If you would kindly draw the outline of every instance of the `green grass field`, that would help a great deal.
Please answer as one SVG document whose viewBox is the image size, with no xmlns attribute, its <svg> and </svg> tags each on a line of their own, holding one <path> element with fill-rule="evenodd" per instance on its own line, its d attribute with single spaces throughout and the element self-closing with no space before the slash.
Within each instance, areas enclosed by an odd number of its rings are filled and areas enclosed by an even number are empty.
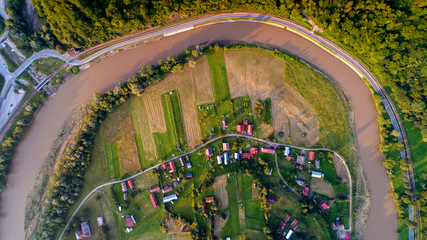
<svg viewBox="0 0 427 240">
<path fill-rule="evenodd" d="M 223 52 L 224 51 L 208 51 L 207 55 L 211 77 L 213 90 L 215 99 L 215 101 L 222 101 L 231 100 L 231 97 L 228 82 L 227 74 Z"/>
<path fill-rule="evenodd" d="M 51 73 L 57 69 L 57 68 L 63 64 L 65 62 L 57 58 L 49 57 L 51 58 L 44 58 L 33 62 L 33 66 L 39 71 L 46 75 L 50 74 Z"/>
<path fill-rule="evenodd" d="M 106 145 L 105 148 L 107 161 L 109 177 L 112 178 L 120 178 L 121 174 L 120 169 L 120 165 L 119 152 L 117 142 L 113 142 L 111 143 Z"/>
<path fill-rule="evenodd" d="M 156 145 L 157 152 L 159 157 L 165 158 L 172 155 L 173 152 L 180 148 L 182 149 L 186 144 L 186 138 L 185 131 L 179 99 L 178 93 L 173 90 L 172 94 L 168 93 L 164 94 L 161 96 L 166 125 L 167 131 L 164 133 L 154 133 L 154 138 Z"/>
<path fill-rule="evenodd" d="M 227 178 L 227 182 L 226 189 L 227 189 L 229 205 L 230 215 L 227 222 L 221 232 L 221 235 L 225 237 L 231 236 L 235 236 L 240 233 L 239 212 L 239 208 L 237 198 L 237 177 L 235 173 L 232 173 L 228 179 Z"/>
<path fill-rule="evenodd" d="M 289 85 L 303 97 L 312 107 L 315 110 L 318 117 L 319 125 L 319 144 L 326 147 L 334 150 L 340 153 L 345 159 L 349 159 L 352 154 L 349 140 L 351 135 L 351 131 L 349 126 L 349 122 L 347 118 L 347 110 L 341 98 L 337 91 L 330 81 L 309 66 L 287 58 L 282 58 L 278 57 L 284 61 L 285 67 L 284 80 Z"/>
</svg>

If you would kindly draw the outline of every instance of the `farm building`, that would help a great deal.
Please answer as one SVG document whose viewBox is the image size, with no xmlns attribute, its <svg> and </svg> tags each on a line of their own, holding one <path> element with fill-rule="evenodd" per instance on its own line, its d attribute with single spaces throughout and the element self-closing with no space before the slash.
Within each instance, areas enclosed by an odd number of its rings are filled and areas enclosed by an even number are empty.
<svg viewBox="0 0 427 240">
<path fill-rule="evenodd" d="M 235 159 L 239 159 L 239 153 L 235 152 L 237 153 L 234 153 L 234 157 Z"/>
<path fill-rule="evenodd" d="M 126 192 L 123 197 L 124 200 L 128 200 L 128 194 Z"/>
<path fill-rule="evenodd" d="M 123 192 L 126 192 L 127 191 L 127 187 L 126 182 L 121 182 L 121 188 Z"/>
<path fill-rule="evenodd" d="M 164 197 L 163 200 L 164 203 L 167 203 L 171 201 L 179 199 L 177 198 L 179 197 L 175 194 L 171 194 L 171 195 Z"/>
<path fill-rule="evenodd" d="M 303 190 L 303 195 L 307 197 L 309 194 L 310 189 L 307 187 L 306 186 Z"/>
<path fill-rule="evenodd" d="M 89 226 L 88 221 L 86 221 L 81 223 L 81 230 L 75 233 L 77 239 L 82 239 L 87 238 L 91 236 L 91 234 Z"/>
<path fill-rule="evenodd" d="M 332 226 L 333 230 L 338 230 L 344 228 L 344 227 L 340 220 L 338 219 L 332 223 Z"/>
<path fill-rule="evenodd" d="M 223 128 L 227 128 L 228 126 L 228 122 L 225 118 L 224 120 L 223 118 L 222 123 Z"/>
<path fill-rule="evenodd" d="M 243 121 L 243 125 L 248 125 L 249 121 L 248 123 L 248 119 L 244 119 Z"/>
<path fill-rule="evenodd" d="M 151 193 L 156 192 L 160 192 L 160 189 L 158 185 L 151 187 L 150 190 Z"/>
<path fill-rule="evenodd" d="M 169 162 L 169 165 L 171 169 L 170 171 L 171 173 L 176 171 L 176 168 L 173 160 Z"/>
<path fill-rule="evenodd" d="M 288 223 L 292 217 L 289 213 L 285 216 L 285 217 L 283 221 L 286 223 Z"/>
<path fill-rule="evenodd" d="M 229 157 L 227 152 L 225 152 L 224 155 L 224 164 L 227 165 L 228 165 L 228 163 Z"/>
<path fill-rule="evenodd" d="M 164 187 L 162 191 L 164 192 L 162 193 L 167 193 L 171 191 L 172 191 L 172 187 L 169 185 L 168 185 Z"/>
<path fill-rule="evenodd" d="M 314 151 L 310 151 L 309 154 L 309 161 L 311 161 L 315 160 L 315 152 Z"/>
<path fill-rule="evenodd" d="M 320 207 L 322 211 L 325 211 L 329 209 L 329 205 L 325 202 L 322 200 L 320 203 Z"/>
<path fill-rule="evenodd" d="M 218 164 L 222 164 L 222 155 L 218 155 L 217 158 L 217 160 Z"/>
<path fill-rule="evenodd" d="M 247 133 L 248 135 L 252 135 L 253 133 L 253 125 L 251 124 L 249 124 L 247 129 Z"/>
<path fill-rule="evenodd" d="M 223 143 L 223 151 L 227 151 L 230 150 L 230 145 L 227 141 L 227 143 Z"/>
<path fill-rule="evenodd" d="M 305 156 L 299 155 L 297 157 L 296 163 L 302 165 L 306 164 L 305 163 Z"/>
<path fill-rule="evenodd" d="M 300 169 L 298 170 L 303 170 L 303 166 L 299 164 L 295 164 L 295 168 Z"/>
<path fill-rule="evenodd" d="M 296 219 L 295 218 L 291 224 L 291 228 L 295 230 L 296 226 L 297 227 L 299 223 L 300 222 Z"/>
<path fill-rule="evenodd" d="M 241 153 L 240 156 L 242 159 L 249 159 L 253 157 L 253 154 L 249 153 Z"/>
<path fill-rule="evenodd" d="M 134 191 L 135 191 L 135 187 L 132 180 L 128 180 L 127 182 L 130 188 Z"/>
<path fill-rule="evenodd" d="M 208 148 L 204 150 L 206 151 L 205 152 L 207 157 L 211 157 L 213 154 L 212 148 Z"/>
<path fill-rule="evenodd" d="M 186 163 L 183 157 L 180 157 L 179 159 L 182 166 L 183 167 L 185 167 Z"/>
<path fill-rule="evenodd" d="M 290 148 L 289 147 L 285 147 L 284 156 L 289 156 L 290 150 Z"/>
<path fill-rule="evenodd" d="M 315 178 L 319 178 L 323 179 L 324 178 L 324 174 L 320 172 L 314 171 L 312 171 L 312 175 L 311 176 Z"/>
<path fill-rule="evenodd" d="M 129 215 L 127 216 L 126 217 L 126 223 L 127 227 L 131 228 L 132 227 L 136 224 L 136 221 L 134 217 L 133 216 L 132 214 L 131 216 Z"/>
<path fill-rule="evenodd" d="M 289 232 L 287 233 L 285 238 L 288 239 L 290 239 L 293 233 L 293 230 L 289 230 Z"/>
<path fill-rule="evenodd" d="M 316 169 L 320 169 L 320 160 L 318 159 L 315 160 L 315 165 Z"/>
<path fill-rule="evenodd" d="M 250 153 L 253 154 L 257 154 L 258 152 L 258 148 L 254 147 L 253 146 L 250 150 Z"/>
<path fill-rule="evenodd" d="M 215 201 L 214 197 L 206 197 L 205 200 L 206 203 L 210 203 Z"/>
<path fill-rule="evenodd" d="M 237 132 L 244 132 L 245 130 L 244 125 L 237 125 Z"/>
<path fill-rule="evenodd" d="M 192 173 L 188 173 L 187 175 L 186 173 L 186 178 L 192 178 L 192 176 L 193 178 Z"/>
<path fill-rule="evenodd" d="M 158 204 L 155 196 L 154 193 L 151 193 L 150 195 L 150 199 L 152 204 L 154 208 L 157 208 L 158 206 Z"/>
<path fill-rule="evenodd" d="M 173 187 L 178 187 L 179 185 L 179 183 L 177 182 L 173 182 Z"/>
<path fill-rule="evenodd" d="M 274 148 L 264 147 L 262 149 L 261 147 L 261 152 L 264 153 L 275 154 L 275 149 Z"/>
<path fill-rule="evenodd" d="M 285 228 L 286 224 L 286 222 L 285 224 L 282 220 L 279 225 L 279 229 L 283 230 Z"/>
<path fill-rule="evenodd" d="M 160 166 L 165 170 L 167 170 L 168 166 L 168 164 L 166 163 L 164 163 Z"/>
<path fill-rule="evenodd" d="M 274 196 L 270 195 L 268 195 L 267 198 L 268 202 L 273 203 L 277 202 L 276 201 L 276 198 Z"/>
<path fill-rule="evenodd" d="M 190 162 L 187 163 L 187 167 L 188 169 L 192 168 L 192 166 Z"/>
<path fill-rule="evenodd" d="M 105 224 L 104 221 L 103 217 L 101 216 L 99 217 L 97 217 L 97 225 L 99 226 L 103 226 Z"/>
</svg>

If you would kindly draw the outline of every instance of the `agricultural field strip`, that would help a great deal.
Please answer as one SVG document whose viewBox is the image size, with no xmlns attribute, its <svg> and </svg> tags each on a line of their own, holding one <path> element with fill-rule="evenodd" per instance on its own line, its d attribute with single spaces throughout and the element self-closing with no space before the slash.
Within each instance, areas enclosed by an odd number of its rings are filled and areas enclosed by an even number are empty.
<svg viewBox="0 0 427 240">
<path fill-rule="evenodd" d="M 70 218 L 62 232 L 59 238 L 60 240 L 68 227 L 71 221 L 85 202 L 89 199 L 92 194 L 96 192 L 101 188 L 111 185 L 120 183 L 124 181 L 130 180 L 145 173 L 150 171 L 159 167 L 163 164 L 180 158 L 191 154 L 208 145 L 218 140 L 229 137 L 239 137 L 248 139 L 253 140 L 267 144 L 276 148 L 281 146 L 286 147 L 291 147 L 299 150 L 306 151 L 327 151 L 335 154 L 344 164 L 346 168 L 349 179 L 349 187 L 350 191 L 349 196 L 350 200 L 349 217 L 349 228 L 347 231 L 351 232 L 352 216 L 352 182 L 350 172 L 343 158 L 339 154 L 332 150 L 324 148 L 306 148 L 272 142 L 269 142 L 265 140 L 240 134 L 228 134 L 210 140 L 194 149 L 184 154 L 177 156 L 171 158 L 160 163 L 132 176 L 125 179 L 110 182 L 100 185 L 94 189 L 89 193 L 86 196 L 76 209 Z M 277 157 L 276 159 L 276 165 L 277 163 Z"/>
</svg>

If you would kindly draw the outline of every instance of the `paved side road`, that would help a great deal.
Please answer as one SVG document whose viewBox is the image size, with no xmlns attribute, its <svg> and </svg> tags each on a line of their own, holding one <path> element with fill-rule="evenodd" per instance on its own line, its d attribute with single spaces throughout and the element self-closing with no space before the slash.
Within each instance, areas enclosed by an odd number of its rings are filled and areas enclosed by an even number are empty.
<svg viewBox="0 0 427 240">
<path fill-rule="evenodd" d="M 109 182 L 98 186 L 89 193 L 85 197 L 73 213 L 62 232 L 59 238 L 60 240 L 68 227 L 71 221 L 83 205 L 91 196 L 93 194 L 103 187 L 111 185 L 120 183 L 124 181 L 130 180 L 136 177 L 146 173 L 161 166 L 163 164 L 180 158 L 191 154 L 208 145 L 213 142 L 229 137 L 239 137 L 257 141 L 272 146 L 276 148 L 280 146 L 289 147 L 304 151 L 327 151 L 335 154 L 344 164 L 346 168 L 349 179 L 349 187 L 350 191 L 349 196 L 350 207 L 349 216 L 349 228 L 350 229 L 346 230 L 351 232 L 352 218 L 352 182 L 350 173 L 347 165 L 344 160 L 339 154 L 332 150 L 324 148 L 305 148 L 289 145 L 272 142 L 257 138 L 241 134 L 229 134 L 212 139 L 190 151 L 184 154 L 171 158 L 160 163 L 132 176 L 121 180 Z M 283 178 L 281 179 L 286 183 Z M 277 157 L 276 159 L 276 165 L 277 163 Z"/>
</svg>

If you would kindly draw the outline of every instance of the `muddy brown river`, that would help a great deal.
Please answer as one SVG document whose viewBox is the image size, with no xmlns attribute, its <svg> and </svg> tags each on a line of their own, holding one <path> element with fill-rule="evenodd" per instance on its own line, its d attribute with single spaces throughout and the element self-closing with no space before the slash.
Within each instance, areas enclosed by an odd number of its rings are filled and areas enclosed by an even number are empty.
<svg viewBox="0 0 427 240">
<path fill-rule="evenodd" d="M 103 92 L 111 89 L 120 81 L 125 81 L 137 71 L 144 64 L 156 64 L 158 59 L 178 54 L 191 45 L 195 45 L 212 40 L 240 40 L 250 42 L 260 42 L 275 45 L 305 60 L 338 81 L 349 96 L 353 106 L 356 128 L 361 160 L 370 185 L 372 206 L 369 216 L 366 232 L 365 239 L 396 239 L 397 223 L 397 213 L 395 204 L 390 196 L 391 189 L 388 180 L 385 169 L 382 165 L 382 158 L 379 148 L 380 139 L 379 134 L 379 126 L 376 120 L 377 113 L 373 99 L 368 88 L 351 69 L 334 57 L 317 46 L 293 33 L 271 26 L 258 23 L 224 23 L 203 27 L 130 50 L 122 52 L 104 60 L 70 79 L 62 85 L 54 97 L 45 103 L 37 115 L 32 125 L 19 145 L 13 158 L 8 179 L 7 188 L 2 195 L 0 201 L 0 238 L 5 240 L 24 239 L 24 220 L 26 197 L 35 176 L 58 131 L 69 113 L 76 107 L 86 101 L 92 99 L 92 92 Z"/>
</svg>

